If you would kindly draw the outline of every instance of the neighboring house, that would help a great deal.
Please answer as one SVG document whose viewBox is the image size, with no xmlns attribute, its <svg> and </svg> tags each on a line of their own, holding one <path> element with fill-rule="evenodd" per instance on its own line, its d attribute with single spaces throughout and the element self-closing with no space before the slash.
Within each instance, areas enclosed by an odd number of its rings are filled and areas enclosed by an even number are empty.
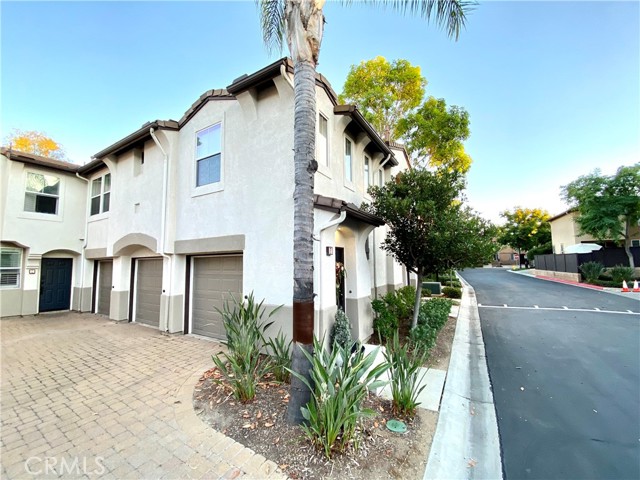
<svg viewBox="0 0 640 480">
<path fill-rule="evenodd" d="M 284 58 L 251 75 L 243 75 L 224 90 L 211 90 L 202 95 L 179 120 L 153 121 L 96 154 L 94 160 L 76 170 L 89 182 L 86 205 L 86 237 L 82 220 L 77 240 L 86 239 L 85 260 L 76 284 L 83 297 L 82 309 L 104 314 L 113 319 L 134 321 L 173 333 L 180 332 L 223 338 L 224 330 L 218 309 L 230 292 L 238 298 L 253 291 L 257 299 L 264 299 L 268 310 L 284 305 L 274 316 L 274 333 L 280 328 L 291 337 L 293 260 L 293 191 L 294 187 L 292 63 Z M 351 319 L 353 337 L 366 340 L 372 333 L 371 297 L 404 285 L 407 272 L 380 248 L 386 230 L 380 219 L 358 208 L 368 199 L 367 186 L 382 183 L 411 164 L 402 146 L 386 144 L 353 105 L 338 105 L 336 94 L 325 78 L 318 74 L 316 84 L 318 118 L 316 150 L 314 278 L 316 293 L 316 335 L 328 334 L 339 304 Z M 81 255 L 83 241 L 68 251 Z M 74 177 L 79 189 L 87 188 L 85 181 Z M 76 201 L 76 207 L 84 209 L 85 201 Z M 347 274 L 337 276 L 338 267 Z M 86 198 L 82 189 L 77 198 Z"/>
<path fill-rule="evenodd" d="M 500 265 L 515 265 L 519 264 L 518 251 L 509 246 L 503 246 L 495 255 L 496 262 Z M 525 253 L 522 254 L 525 255 Z"/>
<path fill-rule="evenodd" d="M 87 310 L 90 305 L 87 296 L 83 297 L 80 288 L 83 271 L 82 255 L 85 236 L 85 203 L 88 182 L 76 177 L 77 165 L 2 148 L 0 152 L 0 316 L 26 315 L 55 310 L 82 309 Z"/>
<path fill-rule="evenodd" d="M 564 249 L 569 246 L 581 243 L 597 243 L 604 246 L 618 246 L 618 242 L 614 241 L 610 239 L 602 241 L 596 239 L 589 235 L 579 235 L 579 227 L 576 221 L 578 214 L 577 210 L 567 210 L 549 219 L 551 229 L 553 253 L 558 254 L 564 253 Z M 631 232 L 632 242 L 632 246 L 640 246 L 640 227 L 636 226 Z"/>
</svg>

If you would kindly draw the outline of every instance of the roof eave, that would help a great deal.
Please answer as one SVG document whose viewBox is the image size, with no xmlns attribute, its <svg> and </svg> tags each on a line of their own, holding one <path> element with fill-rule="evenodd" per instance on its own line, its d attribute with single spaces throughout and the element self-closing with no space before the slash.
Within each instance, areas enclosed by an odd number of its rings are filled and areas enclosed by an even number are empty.
<svg viewBox="0 0 640 480">
<path fill-rule="evenodd" d="M 145 123 L 141 128 L 101 151 L 95 154 L 92 158 L 101 159 L 109 155 L 117 155 L 128 149 L 139 142 L 150 138 L 150 129 L 152 128 L 158 130 L 179 130 L 179 126 L 178 122 L 171 120 L 165 121 L 158 120 Z"/>
</svg>

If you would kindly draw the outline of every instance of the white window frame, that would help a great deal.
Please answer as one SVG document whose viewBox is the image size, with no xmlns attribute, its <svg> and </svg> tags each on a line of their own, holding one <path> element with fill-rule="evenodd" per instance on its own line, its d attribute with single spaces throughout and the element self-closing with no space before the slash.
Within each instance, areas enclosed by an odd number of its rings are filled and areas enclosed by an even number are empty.
<svg viewBox="0 0 640 480">
<path fill-rule="evenodd" d="M 0 280 L 0 289 L 16 289 L 21 287 L 22 271 L 22 249 L 14 247 L 0 247 L 0 255 L 5 252 L 18 252 L 18 259 L 17 266 L 10 266 L 4 267 L 0 265 L 0 278 L 8 271 L 16 271 L 16 280 L 15 284 L 10 284 L 4 285 Z"/>
<path fill-rule="evenodd" d="M 316 154 L 316 159 L 318 163 L 319 168 L 321 167 L 330 168 L 330 150 L 329 125 L 329 121 L 327 116 L 320 112 L 319 111 L 317 122 L 318 126 L 317 127 Z M 324 139 L 320 129 L 322 122 L 323 119 L 326 124 L 326 133 Z M 322 157 L 321 145 L 324 143 L 324 159 Z"/>
<path fill-rule="evenodd" d="M 365 154 L 364 157 L 363 168 L 364 172 L 364 193 L 368 195 L 368 188 L 372 185 L 371 178 L 371 172 L 372 162 L 371 157 Z"/>
<path fill-rule="evenodd" d="M 111 173 L 106 173 L 91 180 L 89 188 L 90 201 L 89 204 L 89 216 L 92 217 L 108 213 L 110 210 L 111 183 Z M 100 181 L 100 190 L 97 194 L 93 195 L 93 186 L 96 181 Z M 98 198 L 98 211 L 93 214 L 93 200 Z M 109 207 L 105 210 L 105 198 L 109 197 Z M 109 185 L 108 190 L 105 189 L 106 179 L 109 176 Z"/>
<path fill-rule="evenodd" d="M 197 196 L 211 193 L 223 190 L 224 186 L 224 131 L 223 124 L 220 120 L 220 122 L 213 123 L 196 131 L 193 138 L 194 151 L 192 192 L 192 196 Z M 216 127 L 219 127 L 220 143 L 220 177 L 219 181 L 201 185 L 197 185 L 198 179 L 198 162 L 203 159 L 213 157 L 215 153 L 206 157 L 198 158 L 197 147 L 198 135 L 206 130 L 211 129 Z"/>
<path fill-rule="evenodd" d="M 56 209 L 55 213 L 51 213 L 26 210 L 23 203 L 23 212 L 27 215 L 41 216 L 44 218 L 51 218 L 60 217 L 62 208 L 61 203 L 63 187 L 63 180 L 61 176 L 52 174 L 34 171 L 26 171 L 24 187 L 24 195 L 25 203 L 27 194 L 32 194 L 36 196 L 52 198 L 56 198 Z M 52 177 L 58 179 L 58 194 L 53 194 L 41 192 L 28 191 L 29 175 L 38 175 L 46 177 Z"/>
<path fill-rule="evenodd" d="M 349 136 L 345 135 L 343 145 L 343 165 L 344 185 L 349 188 L 353 190 L 354 157 L 355 149 L 355 142 Z M 350 144 L 349 167 L 347 170 L 347 146 L 348 142 Z"/>
</svg>

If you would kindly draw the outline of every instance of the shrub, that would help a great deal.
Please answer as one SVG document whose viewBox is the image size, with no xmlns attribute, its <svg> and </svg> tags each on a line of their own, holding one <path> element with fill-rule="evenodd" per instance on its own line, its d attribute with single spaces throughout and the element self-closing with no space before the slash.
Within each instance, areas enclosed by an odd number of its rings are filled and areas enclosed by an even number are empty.
<svg viewBox="0 0 640 480">
<path fill-rule="evenodd" d="M 336 343 L 339 347 L 346 348 L 350 348 L 352 344 L 352 340 L 349 320 L 345 312 L 340 307 L 335 316 L 335 321 L 331 330 L 331 342 L 332 348 Z"/>
<path fill-rule="evenodd" d="M 609 273 L 613 282 L 618 286 L 621 286 L 623 281 L 631 282 L 633 280 L 634 270 L 630 267 L 625 266 L 621 265 L 617 265 L 609 269 Z"/>
<path fill-rule="evenodd" d="M 260 349 L 264 343 L 264 332 L 273 322 L 266 324 L 261 321 L 265 311 L 262 307 L 264 300 L 257 304 L 252 293 L 245 298 L 246 302 L 239 301 L 232 295 L 232 302 L 225 300 L 222 310 L 216 309 L 222 316 L 227 339 L 224 343 L 228 348 L 228 353 L 222 352 L 212 356 L 213 361 L 224 378 L 231 386 L 235 398 L 242 402 L 251 401 L 255 396 L 256 386 L 260 378 L 269 371 L 271 362 L 260 355 Z M 272 315 L 279 309 L 275 309 L 268 316 Z"/>
<path fill-rule="evenodd" d="M 285 335 L 280 331 L 275 338 L 271 338 L 265 342 L 265 347 L 271 358 L 271 371 L 274 375 L 276 381 L 284 383 L 288 383 L 290 378 L 289 370 L 291 367 L 291 352 L 292 340 L 286 341 Z"/>
<path fill-rule="evenodd" d="M 438 331 L 446 324 L 452 305 L 452 300 L 445 298 L 434 298 L 422 304 L 418 318 L 419 323 L 423 318 L 426 323 L 437 331 Z"/>
<path fill-rule="evenodd" d="M 395 291 L 391 291 L 377 299 L 372 301 L 372 308 L 376 314 L 374 321 L 374 328 L 382 340 L 389 339 L 398 328 L 401 323 L 408 323 L 413 315 L 413 309 L 415 301 L 416 289 L 412 286 L 405 286 Z"/>
<path fill-rule="evenodd" d="M 300 409 L 306 422 L 302 428 L 308 438 L 330 458 L 334 450 L 344 451 L 351 442 L 356 440 L 357 427 L 363 417 L 375 415 L 374 411 L 362 408 L 362 402 L 367 394 L 367 390 L 382 386 L 386 383 L 377 380 L 382 373 L 388 369 L 388 365 L 383 363 L 369 370 L 375 360 L 377 349 L 366 355 L 360 347 L 353 353 L 336 345 L 329 354 L 318 339 L 314 338 L 312 354 L 302 348 L 302 352 L 311 364 L 311 382 L 297 372 L 290 371 L 311 390 L 311 399 L 307 405 Z"/>
<path fill-rule="evenodd" d="M 380 299 L 372 300 L 372 308 L 376 315 L 373 322 L 373 326 L 382 342 L 391 336 L 399 328 L 398 318 L 389 310 L 384 301 Z"/>
<path fill-rule="evenodd" d="M 425 374 L 420 375 L 420 368 L 426 361 L 428 357 L 428 349 L 417 346 L 410 353 L 408 345 L 401 345 L 398 338 L 398 332 L 395 332 L 391 340 L 386 344 L 385 359 L 389 365 L 390 373 L 392 398 L 394 411 L 398 414 L 403 415 L 414 415 L 416 407 L 420 404 L 416 399 L 426 385 L 419 386 Z"/>
<path fill-rule="evenodd" d="M 461 288 L 455 287 L 451 287 L 447 286 L 442 289 L 442 293 L 445 295 L 443 296 L 454 299 L 460 299 L 462 296 L 462 292 Z"/>
<path fill-rule="evenodd" d="M 411 329 L 409 336 L 410 339 L 415 348 L 430 350 L 435 344 L 437 337 L 437 330 L 428 325 L 425 321 L 424 323 L 419 323 Z"/>
<path fill-rule="evenodd" d="M 593 281 L 597 280 L 604 271 L 604 266 L 599 262 L 591 261 L 593 262 L 586 262 L 581 265 L 580 268 L 581 271 L 584 276 L 587 283 L 593 283 Z"/>
</svg>

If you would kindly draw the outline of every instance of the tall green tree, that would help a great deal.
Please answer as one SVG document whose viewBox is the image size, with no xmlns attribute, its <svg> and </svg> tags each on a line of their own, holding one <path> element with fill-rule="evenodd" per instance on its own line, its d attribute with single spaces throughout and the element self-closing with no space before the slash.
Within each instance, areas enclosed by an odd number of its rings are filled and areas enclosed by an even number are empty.
<svg viewBox="0 0 640 480">
<path fill-rule="evenodd" d="M 632 166 L 623 166 L 618 168 L 616 174 L 610 176 L 602 175 L 599 169 L 590 174 L 580 177 L 562 188 L 564 199 L 572 206 L 578 209 L 577 220 L 581 233 L 591 235 L 600 240 L 612 239 L 622 241 L 631 267 L 635 267 L 633 256 L 630 249 L 632 228 L 638 227 L 640 219 L 640 162 Z"/>
<path fill-rule="evenodd" d="M 352 65 L 346 79 L 342 93 L 339 98 L 341 103 L 349 103 L 357 105 L 367 120 L 389 141 L 398 139 L 400 135 L 398 128 L 400 120 L 419 105 L 423 98 L 427 81 L 421 74 L 420 67 L 411 65 L 407 60 L 399 59 L 389 62 L 382 55 L 367 61 L 363 61 L 358 65 Z"/>
<path fill-rule="evenodd" d="M 500 227 L 500 232 L 498 236 L 498 242 L 502 245 L 507 245 L 517 250 L 519 254 L 520 259 L 522 259 L 522 251 L 527 251 L 547 244 L 551 242 L 551 227 L 549 222 L 550 214 L 545 210 L 537 208 L 532 209 L 519 207 L 513 209 L 504 211 L 500 214 L 505 220 L 504 225 Z"/>
<path fill-rule="evenodd" d="M 294 271 L 293 294 L 293 338 L 294 344 L 292 370 L 308 376 L 308 362 L 299 347 L 311 350 L 312 346 L 314 305 L 313 270 L 313 198 L 314 176 L 317 166 L 314 156 L 316 120 L 315 75 L 322 40 L 324 21 L 323 8 L 326 0 L 257 0 L 260 11 L 263 37 L 266 44 L 282 49 L 285 38 L 294 66 L 294 162 L 295 166 L 294 215 Z M 391 6 L 400 12 L 416 14 L 426 19 L 434 19 L 436 24 L 445 27 L 449 36 L 457 39 L 460 31 L 464 26 L 467 12 L 475 3 L 464 0 L 364 0 L 364 3 Z M 293 376 L 287 415 L 289 421 L 297 423 L 303 422 L 300 408 L 308 402 L 311 393 L 302 381 Z M 348 0 L 344 4 L 352 3 Z"/>
<path fill-rule="evenodd" d="M 453 105 L 448 107 L 444 99 L 429 97 L 418 109 L 400 120 L 398 127 L 398 131 L 406 141 L 406 145 L 411 155 L 423 164 L 428 164 L 434 167 L 443 167 L 457 170 L 464 173 L 469 170 L 472 160 L 465 150 L 463 142 L 468 139 L 470 133 L 468 112 L 464 108 Z"/>
<path fill-rule="evenodd" d="M 398 174 L 394 180 L 381 187 L 375 186 L 370 189 L 372 203 L 363 205 L 364 209 L 370 211 L 384 220 L 387 226 L 387 234 L 382 247 L 417 276 L 417 288 L 412 326 L 416 326 L 421 299 L 422 281 L 425 274 L 442 272 L 447 269 L 465 263 L 461 243 L 456 238 L 460 226 L 466 223 L 464 217 L 469 211 L 463 210 L 460 202 L 465 183 L 464 176 L 457 171 L 445 170 L 431 171 L 424 169 L 413 169 Z M 476 230 L 469 223 L 469 230 Z"/>
<path fill-rule="evenodd" d="M 22 130 L 14 129 L 11 134 L 7 136 L 4 142 L 5 146 L 13 149 L 19 151 L 38 155 L 59 160 L 66 160 L 66 155 L 64 149 L 61 144 L 52 139 L 42 132 L 30 130 Z"/>
</svg>

